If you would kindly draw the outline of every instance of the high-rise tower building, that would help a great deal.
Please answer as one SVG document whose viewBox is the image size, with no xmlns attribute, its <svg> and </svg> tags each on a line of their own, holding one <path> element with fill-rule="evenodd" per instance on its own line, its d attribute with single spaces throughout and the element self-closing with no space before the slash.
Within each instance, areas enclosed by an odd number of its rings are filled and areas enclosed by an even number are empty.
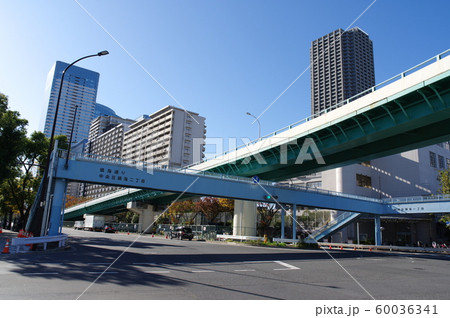
<svg viewBox="0 0 450 318">
<path fill-rule="evenodd" d="M 375 85 L 373 50 L 372 42 L 369 38 L 368 34 L 356 27 L 349 30 L 338 29 L 312 42 L 310 50 L 311 80 L 311 110 L 312 114 L 316 114 Z"/>
<path fill-rule="evenodd" d="M 55 135 L 65 135 L 70 137 L 72 125 L 74 124 L 72 142 L 75 144 L 80 141 L 88 138 L 90 125 L 95 113 L 97 92 L 99 80 L 99 73 L 76 66 L 72 66 L 68 70 L 65 75 L 60 101 L 55 131 Z M 55 112 L 60 85 L 63 71 L 69 64 L 57 61 L 48 74 L 46 89 L 49 93 L 49 101 L 44 130 L 45 136 L 50 137 L 55 116 Z M 76 105 L 78 108 L 74 119 Z"/>
</svg>

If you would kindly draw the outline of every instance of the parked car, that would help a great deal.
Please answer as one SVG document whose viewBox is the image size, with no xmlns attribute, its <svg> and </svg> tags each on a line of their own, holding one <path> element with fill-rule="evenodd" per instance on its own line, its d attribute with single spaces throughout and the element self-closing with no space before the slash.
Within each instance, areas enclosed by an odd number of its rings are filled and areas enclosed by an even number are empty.
<svg viewBox="0 0 450 318">
<path fill-rule="evenodd" d="M 187 239 L 192 240 L 194 235 L 191 228 L 187 227 L 178 227 L 174 229 L 176 230 L 171 231 L 171 239 L 176 238 L 181 240 L 183 239 Z"/>
<path fill-rule="evenodd" d="M 109 225 L 105 226 L 103 231 L 106 233 L 114 233 L 117 231 L 111 226 L 107 226 Z"/>
</svg>

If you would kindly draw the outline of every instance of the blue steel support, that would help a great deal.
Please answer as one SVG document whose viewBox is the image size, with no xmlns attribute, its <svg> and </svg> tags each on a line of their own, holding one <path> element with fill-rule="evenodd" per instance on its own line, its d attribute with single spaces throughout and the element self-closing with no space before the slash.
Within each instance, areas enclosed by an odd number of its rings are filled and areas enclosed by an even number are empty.
<svg viewBox="0 0 450 318">
<path fill-rule="evenodd" d="M 51 201 L 52 207 L 50 213 L 48 235 L 51 236 L 60 234 L 61 219 L 61 215 L 63 212 L 65 199 L 66 185 L 66 180 L 62 179 L 55 179 L 53 195 Z"/>
<path fill-rule="evenodd" d="M 285 237 L 285 208 L 283 207 L 281 211 L 281 239 L 284 239 Z"/>
<path fill-rule="evenodd" d="M 379 215 L 377 215 L 374 217 L 375 233 L 375 245 L 382 245 L 382 241 L 381 226 L 381 219 Z"/>
<path fill-rule="evenodd" d="M 292 229 L 293 227 L 293 232 L 292 234 L 293 240 L 296 240 L 296 218 L 297 210 L 296 212 L 297 206 L 298 205 L 294 204 L 292 206 L 292 218 L 293 218 L 292 222 L 293 226 Z"/>
</svg>

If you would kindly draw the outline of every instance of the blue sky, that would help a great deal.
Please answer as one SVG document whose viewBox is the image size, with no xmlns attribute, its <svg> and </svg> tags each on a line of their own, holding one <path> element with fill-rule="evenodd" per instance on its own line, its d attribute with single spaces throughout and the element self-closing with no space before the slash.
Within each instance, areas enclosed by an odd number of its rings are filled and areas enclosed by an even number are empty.
<svg viewBox="0 0 450 318">
<path fill-rule="evenodd" d="M 44 89 L 47 75 L 54 62 L 60 60 L 70 63 L 80 57 L 107 49 L 111 54 L 107 56 L 85 60 L 76 65 L 100 72 L 100 82 L 97 101 L 114 109 L 120 116 L 134 119 L 143 114 L 150 114 L 166 105 L 180 106 L 206 117 L 207 137 L 237 137 L 258 138 L 258 128 L 246 111 L 258 116 L 309 66 L 309 48 L 312 41 L 338 28 L 345 29 L 359 17 L 354 24 L 368 33 L 374 44 L 376 83 L 381 82 L 449 48 L 450 2 L 446 0 L 341 0 L 292 1 L 258 0 L 151 0 L 145 1 L 77 0 L 7 1 L 0 1 L 2 16 L 0 20 L 0 92 L 9 96 L 11 108 L 20 112 L 23 117 L 29 120 L 29 132 L 40 129 L 48 102 Z M 263 136 L 310 115 L 310 75 L 308 69 L 260 118 Z M 171 97 L 146 73 L 151 74 L 176 100 Z M 99 27 L 92 16 L 105 28 Z"/>
</svg>

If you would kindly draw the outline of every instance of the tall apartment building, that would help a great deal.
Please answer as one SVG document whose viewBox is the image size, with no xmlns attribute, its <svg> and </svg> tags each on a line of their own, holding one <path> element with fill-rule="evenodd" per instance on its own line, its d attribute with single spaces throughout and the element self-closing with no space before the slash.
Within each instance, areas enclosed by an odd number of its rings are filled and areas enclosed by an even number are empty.
<svg viewBox="0 0 450 318">
<path fill-rule="evenodd" d="M 193 163 L 194 151 L 201 151 L 203 157 L 204 148 L 198 149 L 194 149 L 194 146 L 200 143 L 194 143 L 195 138 L 204 141 L 206 134 L 205 118 L 196 113 L 188 111 L 171 106 L 167 106 L 149 116 L 145 116 L 141 118 L 135 123 L 130 126 L 130 130 L 125 133 L 123 151 L 123 158 L 146 162 L 175 168 L 185 166 Z"/>
<path fill-rule="evenodd" d="M 375 85 L 373 49 L 373 45 L 367 33 L 356 27 L 346 31 L 339 29 L 332 32 L 312 42 L 310 50 L 311 80 L 311 110 L 312 114 L 316 114 L 323 110 L 355 95 Z"/>
<path fill-rule="evenodd" d="M 113 158 L 121 158 L 123 148 L 124 134 L 135 121 L 114 116 L 100 116 L 93 121 L 90 129 L 86 152 L 92 154 Z M 87 184 L 82 187 L 82 192 L 84 196 L 99 197 L 116 190 L 116 187 L 105 185 Z"/>
<path fill-rule="evenodd" d="M 149 116 L 143 115 L 135 121 L 113 116 L 101 116 L 92 121 L 87 148 L 88 153 L 112 157 L 136 160 L 175 168 L 185 166 L 193 163 L 194 151 L 200 151 L 201 155 L 194 158 L 203 158 L 204 147 L 203 143 L 206 133 L 205 118 L 194 112 L 188 112 L 172 106 L 167 106 Z M 90 184 L 85 186 L 83 192 L 84 196 L 97 197 L 103 196 L 119 188 L 110 186 Z M 201 149 L 194 149 L 194 144 L 198 144 Z M 197 137 L 201 142 L 193 143 Z"/>
<path fill-rule="evenodd" d="M 65 135 L 70 137 L 72 125 L 74 126 L 72 141 L 75 144 L 84 139 L 88 139 L 90 124 L 94 117 L 99 79 L 99 73 L 76 66 L 72 66 L 68 70 L 65 75 L 60 101 L 55 131 L 55 135 Z M 69 64 L 57 60 L 49 73 L 47 79 L 46 89 L 49 95 L 49 101 L 44 129 L 44 134 L 48 137 L 50 137 L 55 116 L 56 105 L 63 71 Z M 75 119 L 74 117 L 76 105 L 78 107 Z"/>
<path fill-rule="evenodd" d="M 445 143 L 439 144 L 361 163 L 341 167 L 306 176 L 296 178 L 290 181 L 302 185 L 351 194 L 379 198 L 424 195 L 436 194 L 439 189 L 439 183 L 437 177 L 440 170 L 450 168 L 450 143 Z M 312 114 L 316 114 L 375 85 L 374 76 L 373 47 L 368 35 L 359 28 L 354 28 L 344 32 L 341 28 L 312 42 L 310 51 L 311 67 L 311 108 Z M 433 236 L 433 220 L 429 218 L 401 220 L 394 218 L 395 222 L 390 222 L 388 218 L 384 218 L 383 242 L 395 244 L 412 244 L 418 240 L 425 242 Z M 333 236 L 333 240 L 338 241 L 356 240 L 356 227 L 354 223 Z M 360 239 L 370 237 L 373 233 L 373 226 L 366 219 L 366 225 L 360 228 Z"/>
</svg>

